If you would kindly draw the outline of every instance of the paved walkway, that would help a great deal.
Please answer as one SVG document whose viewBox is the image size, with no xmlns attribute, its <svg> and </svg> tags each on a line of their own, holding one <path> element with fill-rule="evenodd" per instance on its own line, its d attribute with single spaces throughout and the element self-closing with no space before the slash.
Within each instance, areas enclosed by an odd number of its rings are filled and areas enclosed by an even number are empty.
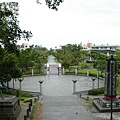
<svg viewBox="0 0 120 120">
<path fill-rule="evenodd" d="M 98 113 L 93 113 L 93 114 L 86 110 L 86 109 L 82 104 L 82 103 L 79 98 L 72 94 L 73 92 L 73 84 L 72 80 L 75 79 L 77 79 L 78 80 L 76 86 L 76 91 L 82 91 L 87 90 L 92 88 L 92 83 L 91 78 L 82 76 L 62 76 L 54 75 L 51 75 L 47 76 L 41 76 L 31 77 L 25 78 L 23 82 L 22 83 L 22 90 L 37 92 L 39 92 L 39 86 L 38 81 L 40 80 L 44 80 L 44 82 L 42 85 L 43 94 L 43 98 L 42 101 L 44 106 L 43 113 L 43 120 L 109 120 L 109 115 L 108 113 L 102 114 Z M 48 62 L 55 62 L 53 57 L 51 56 L 50 55 Z M 119 113 L 115 113 L 117 114 L 114 114 L 116 119 L 113 120 L 120 120 L 118 116 L 119 116 Z M 19 87 L 19 83 L 18 83 L 15 86 L 17 90 Z M 23 108 L 23 112 L 22 113 L 24 114 L 26 108 Z M 97 81 L 95 81 L 95 86 L 97 86 Z M 23 120 L 23 117 L 20 119 Z M 86 97 L 85 94 L 84 97 Z M 102 82 L 101 80 L 100 82 Z M 19 118 L 18 120 L 20 120 Z M 12 86 L 12 83 L 11 84 Z"/>
<path fill-rule="evenodd" d="M 45 96 L 43 97 L 43 101 L 42 101 L 44 104 L 43 116 L 43 120 L 93 120 L 91 116 L 81 103 L 81 101 L 76 97 L 74 96 L 76 95 L 70 95 L 72 96 L 68 95 L 70 96 Z"/>
<path fill-rule="evenodd" d="M 68 86 L 67 84 L 63 84 L 60 84 L 56 85 L 56 82 L 59 83 L 62 81 L 60 79 L 58 82 L 57 78 L 56 80 L 51 80 L 50 84 L 49 82 L 49 87 L 45 88 L 50 90 L 49 91 L 50 94 L 44 94 L 43 99 L 42 101 L 44 106 L 43 111 L 43 120 L 93 120 L 90 114 L 84 107 L 79 99 L 74 95 L 72 95 L 72 91 L 71 90 L 71 94 L 65 88 L 69 87 Z M 51 62 L 55 62 L 53 57 L 51 55 L 48 60 L 48 62 L 53 61 Z M 63 88 L 63 85 L 65 85 Z M 63 90 L 64 92 L 61 91 Z M 53 87 L 50 87 L 51 86 Z"/>
<path fill-rule="evenodd" d="M 70 90 L 68 89 L 68 85 L 64 83 L 60 85 L 62 78 L 61 76 L 61 80 L 54 79 L 56 80 L 53 81 L 52 79 L 51 82 L 50 81 L 49 86 L 53 86 L 48 88 L 50 88 L 48 93 L 51 93 L 49 94 L 45 94 L 43 95 L 43 99 L 42 101 L 44 105 L 43 112 L 43 120 L 92 120 L 92 118 L 90 114 L 90 112 L 89 114 L 81 103 L 80 99 L 79 99 L 74 95 L 72 95 L 72 90 L 71 93 L 66 90 Z M 51 56 L 48 58 L 48 62 L 55 62 L 53 56 Z M 56 82 L 60 84 L 57 85 L 55 84 Z M 68 80 L 67 84 L 69 82 Z M 72 81 L 71 82 L 72 84 Z M 64 85 L 66 86 L 63 86 Z M 63 91 L 65 92 L 62 92 Z"/>
</svg>

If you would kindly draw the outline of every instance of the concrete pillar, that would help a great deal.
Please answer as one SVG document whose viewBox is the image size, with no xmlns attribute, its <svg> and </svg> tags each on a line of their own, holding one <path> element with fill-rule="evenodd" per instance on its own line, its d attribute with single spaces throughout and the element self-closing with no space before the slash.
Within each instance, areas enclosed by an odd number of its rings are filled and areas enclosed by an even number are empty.
<svg viewBox="0 0 120 120">
<path fill-rule="evenodd" d="M 89 70 L 87 70 L 87 77 L 89 77 Z"/>
<path fill-rule="evenodd" d="M 47 62 L 47 75 L 49 75 L 50 71 L 49 64 Z"/>
<path fill-rule="evenodd" d="M 47 75 L 49 75 L 49 67 L 47 67 Z"/>
<path fill-rule="evenodd" d="M 32 67 L 32 77 L 34 74 L 34 69 Z"/>
<path fill-rule="evenodd" d="M 40 85 L 40 95 L 44 94 L 42 92 L 42 85 L 43 81 L 39 81 Z"/>
<path fill-rule="evenodd" d="M 108 57 L 110 54 L 108 50 L 107 55 Z"/>
<path fill-rule="evenodd" d="M 59 74 L 59 66 L 58 68 L 58 76 Z"/>
<path fill-rule="evenodd" d="M 61 67 L 58 67 L 58 75 L 62 74 L 61 73 Z"/>
<path fill-rule="evenodd" d="M 75 74 L 76 76 L 78 71 L 76 67 L 75 69 Z"/>
<path fill-rule="evenodd" d="M 73 82 L 73 93 L 77 92 L 76 91 L 76 84 L 77 80 L 72 80 Z"/>
<path fill-rule="evenodd" d="M 94 89 L 94 84 L 95 78 L 91 78 L 92 80 L 92 89 Z"/>
<path fill-rule="evenodd" d="M 92 61 L 92 58 L 90 56 L 90 61 Z"/>
</svg>

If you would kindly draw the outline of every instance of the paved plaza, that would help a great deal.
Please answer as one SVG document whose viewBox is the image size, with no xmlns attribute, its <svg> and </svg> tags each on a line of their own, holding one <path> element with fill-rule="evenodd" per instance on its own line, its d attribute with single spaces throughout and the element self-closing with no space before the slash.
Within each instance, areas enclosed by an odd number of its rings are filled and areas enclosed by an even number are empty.
<svg viewBox="0 0 120 120">
<path fill-rule="evenodd" d="M 21 84 L 21 89 L 24 91 L 40 92 L 40 85 L 39 81 L 41 80 L 45 81 L 42 83 L 42 87 L 43 99 L 42 101 L 44 105 L 43 116 L 43 120 L 92 120 L 92 118 L 90 114 L 84 107 L 81 103 L 81 101 L 74 95 L 73 94 L 73 84 L 72 80 L 77 80 L 76 87 L 76 91 L 80 91 L 87 90 L 92 88 L 92 82 L 91 77 L 80 76 L 68 75 L 57 75 L 57 68 L 52 68 L 54 69 L 50 69 L 52 74 L 53 75 L 35 76 L 29 77 L 25 77 Z M 19 81 L 16 81 L 14 87 L 15 85 L 15 89 L 19 89 L 20 88 L 20 84 Z M 55 62 L 52 56 L 50 58 L 49 56 L 48 62 L 53 63 Z M 10 85 L 10 87 L 13 87 L 13 83 L 11 80 Z M 100 82 L 101 86 L 103 85 L 103 81 Z M 96 80 L 95 85 L 97 88 L 97 82 Z"/>
<path fill-rule="evenodd" d="M 44 81 L 42 85 L 42 90 L 44 95 L 46 96 L 63 95 L 71 95 L 73 92 L 73 84 L 72 80 L 77 80 L 76 87 L 76 91 L 83 91 L 87 90 L 92 89 L 93 82 L 92 81 L 91 77 L 82 76 L 68 75 L 57 75 L 57 72 L 58 68 L 50 68 L 50 73 L 52 73 L 52 76 L 51 74 L 49 75 L 37 76 L 25 77 L 23 81 L 21 83 L 21 90 L 26 91 L 39 92 L 40 90 L 40 86 L 39 81 L 43 80 Z M 14 82 L 14 88 L 16 89 L 20 89 L 20 84 L 18 80 Z M 48 62 L 51 63 L 56 63 L 53 56 L 51 56 L 48 58 Z M 94 83 L 94 87 L 97 88 L 98 86 L 98 80 L 96 79 Z M 100 80 L 100 86 L 103 86 L 104 82 L 105 81 Z M 9 84 L 12 89 L 13 87 L 13 82 L 11 79 L 11 82 Z"/>
<path fill-rule="evenodd" d="M 110 114 L 108 113 L 103 114 L 97 113 L 92 113 L 92 114 L 88 111 L 86 109 L 82 104 L 79 98 L 74 95 L 73 94 L 73 84 L 72 80 L 77 80 L 76 87 L 76 92 L 81 91 L 92 89 L 92 82 L 91 77 L 82 76 L 68 75 L 57 75 L 57 67 L 56 69 L 54 68 L 55 69 L 50 69 L 52 74 L 48 75 L 38 76 L 25 77 L 21 84 L 21 88 L 23 91 L 40 92 L 40 85 L 39 81 L 41 80 L 45 81 L 42 84 L 42 89 L 43 97 L 42 102 L 44 106 L 43 113 L 43 120 L 97 120 L 109 120 L 109 118 Z M 55 62 L 53 56 L 50 56 L 48 60 L 48 62 L 53 63 Z M 15 84 L 15 89 L 19 89 L 20 87 L 19 81 L 16 81 Z M 120 120 L 118 116 L 119 116 L 118 113 L 113 114 L 116 115 L 116 119 L 114 120 Z M 104 82 L 105 81 L 100 80 L 100 86 L 103 86 Z M 98 82 L 99 81 L 95 80 L 95 88 L 97 88 Z M 13 83 L 11 80 L 10 85 L 11 89 L 13 87 Z"/>
<path fill-rule="evenodd" d="M 93 120 L 91 116 L 81 103 L 81 101 L 76 97 L 72 95 L 70 97 L 70 95 L 68 96 L 44 96 L 43 99 L 44 107 L 43 116 L 43 120 Z"/>
</svg>

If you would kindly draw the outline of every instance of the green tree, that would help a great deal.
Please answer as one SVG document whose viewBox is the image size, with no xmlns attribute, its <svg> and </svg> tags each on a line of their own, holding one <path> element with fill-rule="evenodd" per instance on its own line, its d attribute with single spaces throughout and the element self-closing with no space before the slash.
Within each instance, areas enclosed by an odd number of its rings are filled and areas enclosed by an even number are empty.
<svg viewBox="0 0 120 120">
<path fill-rule="evenodd" d="M 96 54 L 95 53 L 96 60 L 93 66 L 95 67 L 93 68 L 99 69 L 101 72 L 101 76 L 103 72 L 104 72 L 105 68 L 105 62 L 107 58 L 107 55 L 103 54 L 99 52 L 95 52 Z"/>
<path fill-rule="evenodd" d="M 62 66 L 66 66 L 68 69 L 68 66 L 72 66 L 79 65 L 79 62 L 84 58 L 82 57 L 86 57 L 84 56 L 88 54 L 83 54 L 86 52 L 82 52 L 82 47 L 80 45 L 74 44 L 68 44 L 60 47 L 62 48 L 60 49 L 56 49 L 54 53 L 54 55 L 59 62 L 62 63 Z"/>
<path fill-rule="evenodd" d="M 57 7 L 64 1 L 62 0 L 45 0 L 47 6 L 51 9 L 53 9 L 57 11 L 59 9 Z M 42 4 L 38 1 L 40 0 L 35 1 L 38 3 L 36 4 Z"/>
<path fill-rule="evenodd" d="M 20 38 L 24 38 L 25 40 L 29 40 L 29 39 L 32 35 L 32 33 L 28 31 L 22 30 L 21 29 L 19 26 L 19 21 L 17 19 L 19 14 L 18 13 L 19 8 L 18 7 L 18 3 L 14 2 L 7 2 L 9 3 L 4 2 L 2 3 L 0 3 L 0 54 L 1 52 L 0 59 L 0 81 L 5 82 L 7 82 L 11 80 L 11 78 L 16 78 L 21 76 L 22 75 L 20 70 L 18 66 L 18 61 L 19 51 L 16 46 L 17 41 L 20 40 L 22 39 Z"/>
<path fill-rule="evenodd" d="M 120 74 L 120 50 L 116 50 L 115 54 L 115 58 L 117 61 L 117 73 Z"/>
<path fill-rule="evenodd" d="M 33 67 L 34 65 L 34 64 L 31 58 L 32 56 L 31 57 L 32 53 L 32 48 L 31 47 L 24 50 L 21 50 L 19 58 L 19 66 L 24 72 L 25 75 L 26 73 L 26 71 L 30 68 L 28 67 Z"/>
<path fill-rule="evenodd" d="M 46 48 L 39 46 L 35 46 L 35 47 L 32 45 L 33 46 L 29 46 L 31 47 L 24 50 L 23 49 L 20 53 L 19 61 L 19 65 L 24 72 L 25 75 L 28 69 L 29 71 L 29 67 L 34 67 L 38 69 L 39 70 L 39 74 L 40 73 L 45 62 L 46 64 L 48 56 L 47 49 Z"/>
<path fill-rule="evenodd" d="M 39 70 L 40 73 L 42 69 L 42 67 L 43 67 L 46 62 L 47 64 L 47 60 L 49 52 L 48 52 L 47 48 L 41 46 L 37 46 L 37 44 L 34 49 L 35 55 L 34 59 L 35 57 L 35 61 L 36 65 L 35 65 Z"/>
<path fill-rule="evenodd" d="M 1 61 L 0 64 L 0 80 L 3 82 L 7 82 L 11 80 L 11 78 L 16 78 L 21 76 L 20 70 L 19 70 L 18 66 L 18 62 L 17 58 L 15 54 L 10 54 L 5 51 L 4 52 L 4 57 L 2 57 L 2 59 L 0 61 Z"/>
<path fill-rule="evenodd" d="M 0 3 L 0 41 L 1 45 L 3 45 L 5 49 L 9 52 L 13 53 L 14 51 L 14 54 L 17 50 L 16 44 L 19 39 L 20 41 L 22 37 L 23 38 L 27 40 L 29 40 L 29 39 L 32 35 L 32 33 L 28 31 L 22 30 L 21 29 L 19 26 L 19 21 L 17 19 L 19 14 L 18 13 L 19 8 L 18 7 L 18 3 L 14 2 L 7 2 L 9 3 L 4 2 L 2 3 Z"/>
</svg>

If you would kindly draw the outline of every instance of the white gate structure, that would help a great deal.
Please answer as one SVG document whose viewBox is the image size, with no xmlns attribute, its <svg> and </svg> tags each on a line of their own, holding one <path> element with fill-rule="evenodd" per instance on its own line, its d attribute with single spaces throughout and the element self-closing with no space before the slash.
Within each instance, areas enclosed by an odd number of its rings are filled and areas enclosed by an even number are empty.
<svg viewBox="0 0 120 120">
<path fill-rule="evenodd" d="M 48 63 L 44 66 L 46 67 L 46 72 L 44 72 L 48 75 L 54 75 L 52 74 L 56 75 L 54 74 L 60 75 L 61 73 L 61 64 L 59 63 Z"/>
</svg>

